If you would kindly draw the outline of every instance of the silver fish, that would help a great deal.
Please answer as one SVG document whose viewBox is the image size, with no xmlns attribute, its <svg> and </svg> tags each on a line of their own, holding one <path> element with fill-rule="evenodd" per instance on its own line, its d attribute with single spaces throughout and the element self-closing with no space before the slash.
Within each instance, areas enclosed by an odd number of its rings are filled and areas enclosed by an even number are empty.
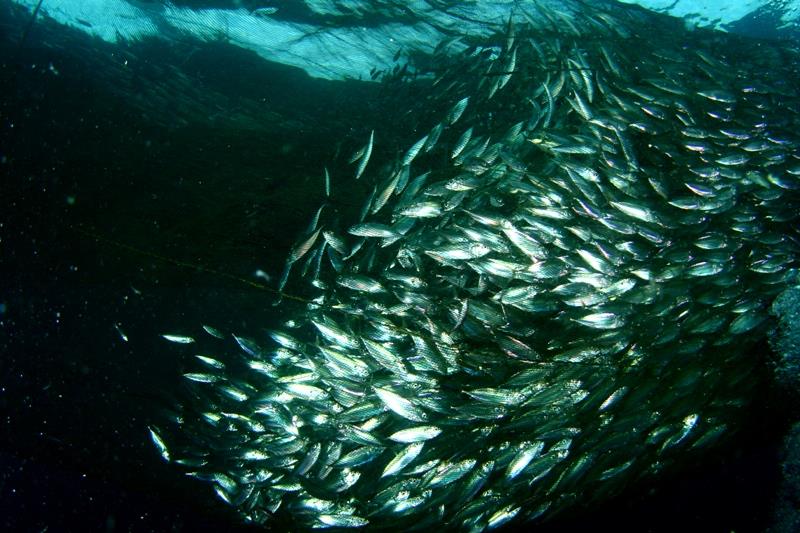
<svg viewBox="0 0 800 533">
<path fill-rule="evenodd" d="M 369 140 L 364 150 L 359 162 L 356 173 L 355 178 L 357 180 L 362 176 L 371 157 L 372 152 L 373 148 L 374 136 L 374 130 L 372 130 L 370 134 Z"/>
</svg>

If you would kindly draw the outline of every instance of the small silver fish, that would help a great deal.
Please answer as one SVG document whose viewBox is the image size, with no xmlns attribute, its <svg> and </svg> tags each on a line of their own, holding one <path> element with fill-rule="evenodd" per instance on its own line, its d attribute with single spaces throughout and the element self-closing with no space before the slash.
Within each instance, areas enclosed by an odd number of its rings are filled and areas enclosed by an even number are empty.
<svg viewBox="0 0 800 533">
<path fill-rule="evenodd" d="M 194 337 L 175 334 L 162 334 L 161 336 L 168 341 L 179 344 L 190 344 L 195 342 Z"/>
<path fill-rule="evenodd" d="M 356 172 L 355 179 L 358 180 L 363 174 L 370 159 L 372 153 L 374 140 L 374 130 L 372 130 L 370 134 L 369 140 L 363 151 L 363 154 L 360 159 L 358 167 Z"/>
</svg>

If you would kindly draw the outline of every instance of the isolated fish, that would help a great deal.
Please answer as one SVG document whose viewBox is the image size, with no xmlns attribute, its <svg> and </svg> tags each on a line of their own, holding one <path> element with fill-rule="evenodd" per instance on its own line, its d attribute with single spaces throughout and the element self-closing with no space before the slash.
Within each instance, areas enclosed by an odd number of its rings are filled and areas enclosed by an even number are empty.
<svg viewBox="0 0 800 533">
<path fill-rule="evenodd" d="M 166 340 L 174 343 L 181 344 L 190 344 L 195 342 L 194 338 L 190 336 L 181 335 L 173 334 L 163 334 L 162 337 Z"/>
<path fill-rule="evenodd" d="M 374 136 L 374 129 L 370 134 L 370 136 L 367 145 L 364 147 L 363 152 L 360 158 L 355 177 L 356 181 L 362 176 L 371 157 L 372 152 L 373 148 Z"/>
</svg>

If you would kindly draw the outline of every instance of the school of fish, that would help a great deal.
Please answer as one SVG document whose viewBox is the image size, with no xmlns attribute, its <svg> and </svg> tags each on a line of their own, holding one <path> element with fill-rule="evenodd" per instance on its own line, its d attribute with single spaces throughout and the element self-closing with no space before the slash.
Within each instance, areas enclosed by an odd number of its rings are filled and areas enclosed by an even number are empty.
<svg viewBox="0 0 800 533">
<path fill-rule="evenodd" d="M 302 528 L 422 529 L 437 526 L 477 532 L 510 523 L 550 518 L 580 503 L 602 500 L 735 432 L 738 411 L 748 406 L 753 370 L 764 362 L 749 350 L 770 332 L 769 304 L 795 278 L 798 253 L 796 225 L 800 180 L 798 50 L 704 31 L 686 31 L 679 22 L 623 6 L 565 2 L 557 9 L 530 4 L 515 8 L 527 20 L 506 26 L 493 42 L 472 43 L 465 37 L 441 42 L 432 59 L 426 90 L 416 139 L 383 168 L 371 161 L 382 138 L 381 129 L 372 130 L 352 160 L 352 177 L 376 184 L 356 219 L 342 223 L 320 208 L 289 254 L 279 291 L 303 297 L 283 327 L 262 338 L 225 334 L 207 326 L 201 336 L 164 335 L 170 342 L 204 344 L 195 371 L 185 374 L 192 396 L 176 408 L 173 418 L 152 424 L 150 434 L 162 457 L 207 483 L 247 521 L 264 524 L 281 515 Z M 331 174 L 324 169 L 324 188 L 331 195 Z M 204 347 L 217 341 L 219 356 Z"/>
</svg>

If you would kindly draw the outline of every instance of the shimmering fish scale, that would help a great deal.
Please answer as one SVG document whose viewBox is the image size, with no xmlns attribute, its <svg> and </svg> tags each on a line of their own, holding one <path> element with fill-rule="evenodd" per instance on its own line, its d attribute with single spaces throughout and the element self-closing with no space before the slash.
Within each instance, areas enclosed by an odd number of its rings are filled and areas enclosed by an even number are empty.
<svg viewBox="0 0 800 533">
<path fill-rule="evenodd" d="M 398 431 L 389 436 L 390 439 L 396 442 L 407 443 L 414 443 L 423 442 L 437 437 L 443 431 L 439 428 L 434 426 L 417 426 Z"/>
<path fill-rule="evenodd" d="M 386 290 L 378 281 L 363 275 L 345 275 L 337 277 L 337 284 L 343 287 L 356 291 L 374 294 L 385 292 Z"/>
<path fill-rule="evenodd" d="M 614 329 L 622 327 L 624 320 L 620 317 L 613 313 L 607 312 L 603 312 L 599 313 L 591 313 L 575 319 L 575 321 L 591 328 L 600 329 Z"/>
<path fill-rule="evenodd" d="M 383 403 L 385 403 L 387 407 L 399 415 L 409 420 L 419 422 L 423 422 L 428 419 L 424 412 L 419 408 L 415 406 L 413 402 L 406 399 L 392 391 L 387 389 L 375 387 L 374 390 Z"/>
<path fill-rule="evenodd" d="M 164 461 L 169 462 L 170 460 L 170 454 L 167 445 L 159 434 L 154 428 L 150 427 L 149 431 L 151 439 L 158 451 Z"/>
<path fill-rule="evenodd" d="M 162 337 L 168 341 L 179 344 L 190 344 L 195 342 L 194 338 L 188 336 L 172 334 L 163 334 Z"/>
<path fill-rule="evenodd" d="M 363 527 L 369 524 L 369 520 L 367 519 L 350 514 L 320 514 L 318 520 L 322 527 L 349 528 L 356 528 Z"/>
<path fill-rule="evenodd" d="M 404 448 L 387 464 L 382 473 L 381 477 L 391 476 L 401 471 L 412 462 L 420 453 L 424 445 L 424 442 L 414 442 Z"/>
<path fill-rule="evenodd" d="M 532 443 L 523 443 L 518 451 L 509 464 L 504 477 L 508 480 L 512 480 L 518 476 L 528 465 L 535 457 L 539 455 L 544 447 L 544 443 L 540 441 L 536 441 Z"/>
<path fill-rule="evenodd" d="M 448 485 L 456 481 L 472 471 L 477 462 L 475 459 L 466 459 L 456 463 L 446 463 L 438 467 L 434 475 L 429 482 L 428 486 L 433 487 L 438 487 Z"/>
<path fill-rule="evenodd" d="M 378 223 L 361 223 L 350 227 L 348 231 L 351 235 L 360 236 L 360 237 L 387 238 L 397 237 L 399 235 L 387 225 Z"/>
</svg>

